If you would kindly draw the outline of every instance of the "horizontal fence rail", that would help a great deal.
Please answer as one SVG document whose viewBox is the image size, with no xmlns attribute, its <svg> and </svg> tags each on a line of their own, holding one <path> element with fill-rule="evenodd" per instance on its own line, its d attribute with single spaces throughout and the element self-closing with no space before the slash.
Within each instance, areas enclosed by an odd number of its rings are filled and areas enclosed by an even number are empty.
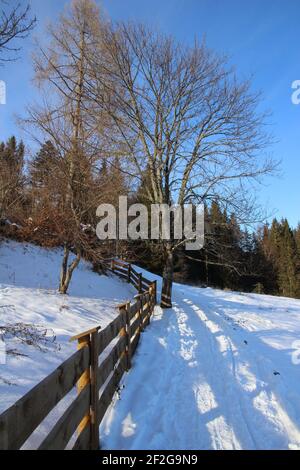
<svg viewBox="0 0 300 470">
<path fill-rule="evenodd" d="M 139 293 L 146 291 L 148 291 L 149 287 L 153 282 L 147 279 L 148 278 L 143 277 L 142 273 L 138 273 L 132 266 L 130 263 L 123 262 L 122 260 L 117 260 L 113 258 L 105 260 L 103 264 L 108 269 L 112 272 L 116 274 L 120 277 L 133 285 L 137 289 Z M 156 280 L 154 282 L 156 285 Z"/>
<path fill-rule="evenodd" d="M 100 448 L 99 426 L 113 398 L 123 374 L 131 368 L 131 362 L 139 341 L 141 333 L 148 325 L 156 303 L 156 282 L 149 281 L 134 269 L 130 264 L 119 260 L 112 259 L 104 261 L 107 268 L 136 288 L 138 292 L 133 302 L 128 301 L 118 306 L 118 314 L 115 319 L 102 330 L 98 327 L 72 337 L 70 341 L 77 341 L 78 350 L 54 371 L 8 409 L 0 415 L 0 450 L 11 450 L 20 449 L 41 423 L 63 398 L 76 387 L 78 393 L 41 443 L 39 449 L 65 449 L 72 441 L 72 449 L 83 450 L 96 450 Z"/>
</svg>

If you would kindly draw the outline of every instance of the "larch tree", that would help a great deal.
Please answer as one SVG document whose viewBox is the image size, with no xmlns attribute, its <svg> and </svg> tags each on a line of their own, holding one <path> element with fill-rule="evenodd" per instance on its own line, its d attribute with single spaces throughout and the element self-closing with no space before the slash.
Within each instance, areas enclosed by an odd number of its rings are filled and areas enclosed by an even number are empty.
<svg viewBox="0 0 300 470">
<path fill-rule="evenodd" d="M 74 0 L 61 17 L 58 23 L 48 28 L 48 45 L 44 47 L 37 43 L 34 61 L 36 78 L 42 97 L 41 104 L 28 107 L 28 116 L 23 121 L 23 127 L 30 128 L 32 136 L 42 144 L 46 140 L 50 140 L 55 149 L 57 163 L 52 168 L 52 177 L 56 183 L 52 185 L 60 195 L 60 216 L 56 219 L 61 221 L 60 231 L 64 248 L 59 287 L 61 293 L 67 292 L 73 272 L 78 265 L 84 250 L 88 250 L 86 235 L 82 227 L 87 221 L 91 210 L 95 213 L 100 200 L 101 188 L 95 188 L 95 175 L 99 169 L 101 161 L 106 155 L 107 120 L 100 104 L 90 97 L 90 88 L 93 81 L 90 68 L 91 58 L 99 45 L 102 27 L 100 13 L 95 3 L 91 0 Z M 71 252 L 75 255 L 71 261 L 70 257 Z"/>
</svg>

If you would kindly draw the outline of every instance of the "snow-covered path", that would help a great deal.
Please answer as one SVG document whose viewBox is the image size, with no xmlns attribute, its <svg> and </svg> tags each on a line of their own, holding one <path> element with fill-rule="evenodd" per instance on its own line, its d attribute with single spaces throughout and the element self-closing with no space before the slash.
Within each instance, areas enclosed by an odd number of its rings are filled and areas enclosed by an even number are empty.
<svg viewBox="0 0 300 470">
<path fill-rule="evenodd" d="M 144 333 L 130 372 L 125 378 L 120 400 L 116 401 L 107 414 L 101 428 L 102 447 L 110 449 L 290 449 L 300 448 L 300 366 L 292 362 L 295 344 L 300 332 L 300 301 L 296 300 L 227 292 L 176 285 L 174 291 L 174 309 L 163 312 L 157 307 L 151 326 Z"/>
<path fill-rule="evenodd" d="M 120 401 L 116 398 L 101 426 L 101 448 L 119 449 L 300 449 L 300 300 L 199 288 L 175 284 L 173 309 L 162 311 L 157 307 L 151 324 L 142 335 L 142 340 L 133 359 L 133 368 L 124 378 Z M 24 343 L 14 336 L 5 339 L 7 355 L 5 362 L 0 365 L 0 413 L 47 375 L 75 350 L 75 344 L 68 342 L 70 336 L 98 324 L 103 327 L 115 317 L 117 304 L 134 296 L 136 290 L 116 278 L 96 275 L 87 263 L 82 263 L 74 274 L 69 296 L 61 296 L 56 291 L 62 254 L 61 250 L 47 250 L 26 244 L 4 241 L 0 246 L 0 325 L 29 324 L 52 331 L 56 338 L 55 345 L 48 344 L 47 351 L 40 350 L 39 344 Z M 72 397 L 67 396 L 39 427 L 25 448 L 36 448 L 65 408 Z M 145 272 L 147 278 L 156 278 L 159 284 L 159 278 Z"/>
</svg>

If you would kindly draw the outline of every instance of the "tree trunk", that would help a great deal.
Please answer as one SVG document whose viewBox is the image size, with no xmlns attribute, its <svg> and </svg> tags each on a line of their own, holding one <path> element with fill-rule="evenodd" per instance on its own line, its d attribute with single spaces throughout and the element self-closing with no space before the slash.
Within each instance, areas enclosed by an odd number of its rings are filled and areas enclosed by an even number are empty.
<svg viewBox="0 0 300 470">
<path fill-rule="evenodd" d="M 78 251 L 76 257 L 68 267 L 68 262 L 70 251 L 66 243 L 64 246 L 64 254 L 61 269 L 59 291 L 62 295 L 67 293 L 72 276 L 73 272 L 78 265 L 80 261 L 81 257 L 81 255 L 80 251 Z"/>
<path fill-rule="evenodd" d="M 161 308 L 172 308 L 172 291 L 174 262 L 172 246 L 169 242 L 166 247 L 166 254 L 164 267 L 163 274 L 163 278 L 161 296 Z"/>
</svg>

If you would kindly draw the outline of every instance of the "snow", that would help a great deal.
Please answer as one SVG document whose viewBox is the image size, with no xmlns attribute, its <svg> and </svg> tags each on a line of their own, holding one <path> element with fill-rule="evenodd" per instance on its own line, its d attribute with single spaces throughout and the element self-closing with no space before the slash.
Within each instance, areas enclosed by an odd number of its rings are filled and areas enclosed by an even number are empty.
<svg viewBox="0 0 300 470">
<path fill-rule="evenodd" d="M 300 300 L 252 294 L 235 293 L 175 284 L 173 309 L 163 311 L 157 306 L 150 326 L 144 333 L 133 362 L 133 367 L 123 381 L 120 400 L 116 399 L 106 415 L 101 427 L 102 447 L 108 449 L 186 450 L 205 449 L 300 449 L 300 404 L 299 395 L 300 373 L 299 358 Z"/>
<path fill-rule="evenodd" d="M 300 449 L 300 402 L 299 398 L 300 370 L 300 300 L 233 292 L 175 284 L 173 309 L 163 311 L 157 306 L 150 325 L 144 332 L 133 360 L 133 368 L 124 376 L 120 389 L 100 426 L 101 446 L 105 449 L 184 449 Z M 115 317 L 117 304 L 132 298 L 135 292 L 132 287 L 112 276 L 100 276 L 92 272 L 89 263 L 81 263 L 74 275 L 68 296 L 58 294 L 57 289 L 62 250 L 45 250 L 32 245 L 3 240 L 0 246 L 0 326 L 27 323 L 47 330 L 45 352 L 32 344 L 21 344 L 17 338 L 9 337 L 5 342 L 6 350 L 16 350 L 25 356 L 8 355 L 5 365 L 0 363 L 0 413 L 35 385 L 75 351 L 76 345 L 68 341 L 71 336 L 99 324 L 103 327 Z M 71 393 L 58 405 L 25 444 L 23 448 L 36 448 L 73 397 Z M 145 277 L 161 282 L 160 278 L 144 271 Z M 54 334 L 57 341 L 50 342 Z M 3 345 L 0 340 L 0 357 Z"/>
<path fill-rule="evenodd" d="M 132 298 L 135 293 L 134 288 L 114 277 L 101 276 L 91 271 L 90 263 L 82 262 L 74 272 L 69 291 L 69 295 L 61 295 L 57 291 L 61 260 L 63 254 L 61 249 L 49 250 L 28 244 L 23 244 L 11 241 L 1 241 L 0 246 L 0 326 L 11 325 L 18 323 L 34 325 L 43 331 L 47 330 L 48 345 L 41 351 L 36 345 L 22 344 L 13 336 L 5 340 L 5 350 L 17 350 L 18 355 L 6 355 L 5 362 L 0 360 L 0 413 L 6 409 L 52 371 L 69 356 L 76 351 L 76 343 L 69 343 L 70 337 L 98 325 L 105 327 L 117 314 L 116 305 L 127 299 Z M 3 350 L 4 345 L 0 335 L 0 345 Z M 55 335 L 56 342 L 50 342 Z"/>
</svg>

